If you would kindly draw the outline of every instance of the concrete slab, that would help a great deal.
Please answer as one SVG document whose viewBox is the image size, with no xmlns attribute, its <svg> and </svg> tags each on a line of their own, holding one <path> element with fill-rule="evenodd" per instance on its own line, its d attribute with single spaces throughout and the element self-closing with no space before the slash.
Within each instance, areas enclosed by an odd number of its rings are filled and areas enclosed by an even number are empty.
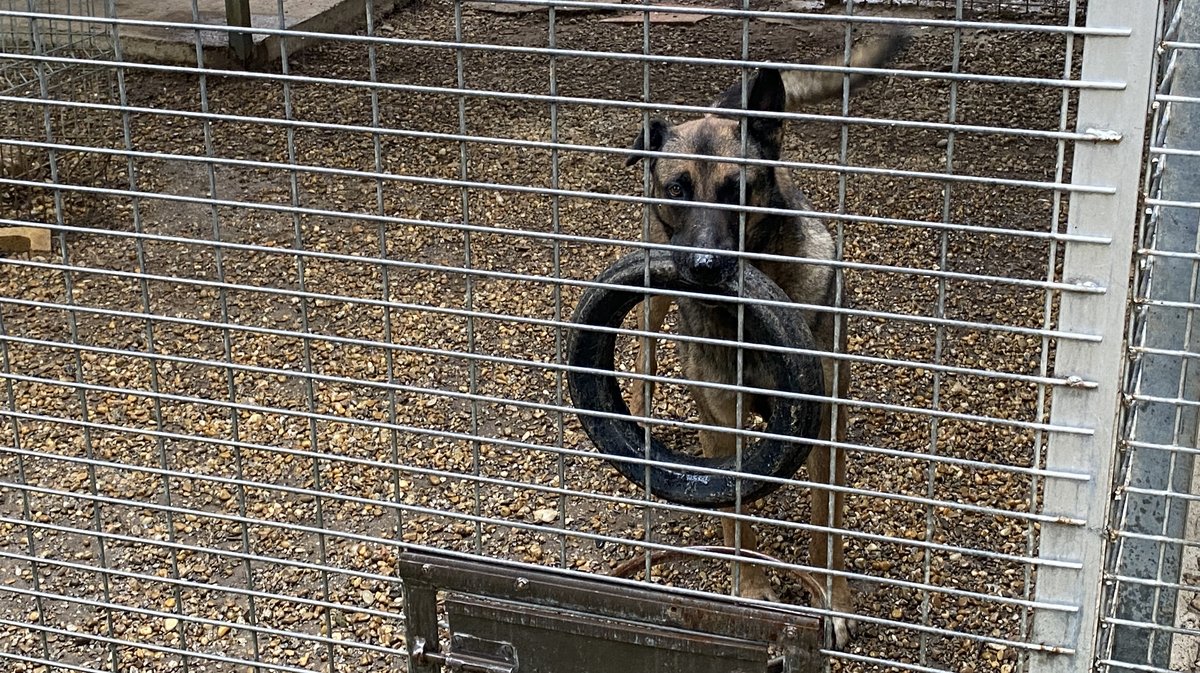
<svg viewBox="0 0 1200 673">
<path fill-rule="evenodd" d="M 249 0 L 249 23 L 252 28 L 287 29 L 324 33 L 346 33 L 365 27 L 366 16 L 365 3 L 373 0 L 283 0 L 283 17 L 280 17 L 278 0 Z M 161 29 L 142 27 L 122 27 L 122 46 L 130 56 L 162 62 L 195 64 L 197 38 L 203 48 L 205 64 L 214 67 L 228 67 L 242 61 L 228 50 L 229 33 L 222 31 L 197 31 L 182 29 Z M 226 25 L 226 0 L 197 0 L 198 15 L 193 15 L 191 6 L 180 8 L 178 3 L 164 3 L 159 0 L 116 0 L 118 18 L 132 18 L 217 25 Z M 248 63 L 259 64 L 280 58 L 280 36 L 254 34 L 252 47 L 247 59 Z M 287 53 L 294 53 L 311 44 L 312 40 L 287 38 Z M 374 0 L 375 12 L 391 11 L 395 0 Z"/>
<path fill-rule="evenodd" d="M 117 29 L 123 54 L 128 58 L 175 64 L 196 65 L 198 43 L 203 53 L 204 63 L 210 67 L 224 68 L 265 63 L 280 58 L 280 36 L 255 34 L 243 57 L 230 51 L 227 31 L 118 25 Z M 324 33 L 346 33 L 365 27 L 366 3 L 373 2 L 376 14 L 389 11 L 397 4 L 396 0 L 283 0 L 283 15 L 281 19 L 279 0 L 249 0 L 249 24 L 251 28 L 288 29 Z M 222 26 L 226 24 L 226 0 L 196 0 L 194 13 L 192 2 L 153 0 L 115 0 L 115 18 Z M 45 44 L 53 48 L 94 42 L 108 31 L 108 26 L 65 18 L 61 21 L 39 21 L 37 28 Z M 106 16 L 105 3 L 99 0 L 41 0 L 36 3 L 39 12 L 67 15 Z M 31 30 L 28 22 L 22 19 L 5 19 L 0 25 L 0 43 L 28 42 Z M 287 52 L 293 53 L 311 44 L 312 40 L 287 38 Z M 0 0 L 0 8 L 26 12 L 27 3 Z"/>
</svg>

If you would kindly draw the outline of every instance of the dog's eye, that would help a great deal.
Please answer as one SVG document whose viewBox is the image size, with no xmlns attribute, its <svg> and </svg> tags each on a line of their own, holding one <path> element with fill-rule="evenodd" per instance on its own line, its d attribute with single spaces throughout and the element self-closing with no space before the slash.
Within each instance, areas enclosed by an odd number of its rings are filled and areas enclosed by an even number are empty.
<svg viewBox="0 0 1200 673">
<path fill-rule="evenodd" d="M 678 182 L 673 182 L 665 185 L 665 192 L 668 197 L 673 198 L 683 198 L 685 194 L 684 188 Z"/>
</svg>

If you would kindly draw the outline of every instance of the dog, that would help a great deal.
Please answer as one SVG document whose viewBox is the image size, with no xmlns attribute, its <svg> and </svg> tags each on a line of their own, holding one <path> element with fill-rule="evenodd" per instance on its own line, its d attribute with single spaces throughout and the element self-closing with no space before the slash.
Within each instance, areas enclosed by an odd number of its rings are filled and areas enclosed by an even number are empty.
<svg viewBox="0 0 1200 673">
<path fill-rule="evenodd" d="M 744 212 L 744 235 L 739 210 L 704 207 L 709 204 L 812 211 L 809 202 L 784 169 L 721 159 L 779 160 L 781 155 L 783 123 L 778 117 L 737 115 L 743 108 L 742 84 L 738 81 L 718 98 L 711 113 L 675 126 L 657 117 L 635 137 L 633 150 L 705 156 L 701 159 L 649 156 L 650 196 L 669 203 L 647 205 L 651 242 L 691 248 L 671 252 L 681 280 L 700 288 L 713 287 L 736 278 L 740 238 L 746 252 L 834 262 L 836 253 L 832 235 L 820 221 L 797 215 Z M 842 94 L 846 75 L 836 71 L 780 70 L 763 68 L 748 77 L 745 110 L 773 113 L 789 112 Z M 747 259 L 798 304 L 835 307 L 835 270 L 831 264 Z M 817 487 L 813 491 L 810 563 L 838 571 L 844 570 L 843 540 L 839 534 L 820 531 L 843 528 L 843 493 Z M 736 342 L 738 338 L 736 305 L 678 297 L 678 331 L 685 335 Z M 727 384 L 737 384 L 736 348 L 683 341 L 678 346 L 683 373 L 687 380 Z M 750 412 L 766 408 L 763 396 L 745 393 L 741 419 L 737 417 L 737 393 L 708 387 L 689 386 L 704 426 L 747 428 Z M 849 65 L 855 68 L 877 68 L 892 59 L 908 41 L 904 33 L 895 33 L 860 42 L 851 50 Z M 818 348 L 826 352 L 845 352 L 846 329 L 835 312 L 808 309 L 801 311 Z M 846 452 L 826 445 L 813 446 L 807 464 L 811 481 L 843 486 L 846 474 Z M 741 563 L 734 566 L 740 596 L 765 600 L 778 600 L 761 566 Z M 659 296 L 649 298 L 648 307 L 637 309 L 642 332 L 660 332 L 673 299 Z M 850 373 L 833 358 L 822 357 L 826 396 L 846 399 Z M 714 429 L 700 431 L 701 450 L 706 457 L 728 456 L 735 452 L 736 435 Z M 751 525 L 723 519 L 724 543 L 754 551 L 757 537 Z M 846 413 L 843 408 L 833 420 L 829 404 L 822 405 L 820 439 L 841 442 L 845 439 Z M 842 615 L 853 614 L 853 601 L 844 574 L 832 577 L 831 608 Z M 643 337 L 638 344 L 634 371 L 652 375 L 656 374 L 655 339 Z M 646 393 L 653 395 L 652 383 L 635 382 L 630 401 L 633 414 L 647 413 Z M 842 648 L 850 639 L 854 621 L 839 615 L 832 620 L 836 645 Z M 754 380 L 754 368 L 771 364 L 761 362 L 743 368 L 743 386 L 764 388 Z M 871 78 L 857 72 L 848 76 L 852 88 Z M 840 55 L 819 65 L 845 65 Z M 636 165 L 645 155 L 631 154 L 626 165 Z M 745 154 L 740 118 L 746 121 Z"/>
</svg>

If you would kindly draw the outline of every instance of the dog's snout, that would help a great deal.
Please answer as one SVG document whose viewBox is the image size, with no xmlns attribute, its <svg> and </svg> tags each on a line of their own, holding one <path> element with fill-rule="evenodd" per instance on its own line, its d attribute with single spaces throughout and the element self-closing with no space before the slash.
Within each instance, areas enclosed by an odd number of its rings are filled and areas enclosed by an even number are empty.
<svg viewBox="0 0 1200 673">
<path fill-rule="evenodd" d="M 683 273 L 686 278 L 696 284 L 703 285 L 716 285 L 731 279 L 736 268 L 735 258 L 708 252 L 698 252 L 689 255 Z"/>
<path fill-rule="evenodd" d="M 697 253 L 692 255 L 692 268 L 696 273 L 708 275 L 717 273 L 719 267 L 719 259 L 717 255 L 710 253 Z"/>
</svg>

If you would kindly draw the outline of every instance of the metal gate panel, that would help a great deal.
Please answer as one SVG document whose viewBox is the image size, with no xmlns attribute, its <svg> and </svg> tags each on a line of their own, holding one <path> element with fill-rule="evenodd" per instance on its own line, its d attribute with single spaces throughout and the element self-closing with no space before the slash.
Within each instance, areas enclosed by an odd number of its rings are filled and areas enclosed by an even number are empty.
<svg viewBox="0 0 1200 673">
<path fill-rule="evenodd" d="M 451 669 L 501 671 L 608 673 L 631 670 L 730 671 L 794 673 L 814 673 L 822 668 L 815 652 L 821 634 L 817 620 L 776 610 L 764 610 L 735 605 L 727 600 L 700 599 L 624 584 L 612 579 L 584 579 L 507 564 L 487 564 L 451 556 L 416 553 L 403 556 L 398 569 L 406 584 L 405 602 L 410 618 L 409 646 L 417 671 L 436 670 L 439 663 Z M 434 596 L 441 593 L 444 607 L 444 626 L 450 637 L 441 637 Z"/>
<path fill-rule="evenodd" d="M 1149 141 L 1144 211 L 1138 237 L 1133 280 L 1134 304 L 1128 331 L 1129 363 L 1125 384 L 1126 395 L 1107 566 L 1100 655 L 1103 671 L 1192 670 L 1200 663 L 1196 593 L 1197 582 L 1195 546 L 1200 537 L 1194 498 L 1200 486 L 1196 478 L 1194 454 L 1197 443 L 1196 401 L 1200 396 L 1195 366 L 1194 319 L 1196 303 L 1197 201 L 1197 129 L 1200 122 L 1200 30 L 1194 2 L 1169 2 L 1163 7 L 1159 63 L 1155 73 L 1153 120 Z"/>
</svg>

